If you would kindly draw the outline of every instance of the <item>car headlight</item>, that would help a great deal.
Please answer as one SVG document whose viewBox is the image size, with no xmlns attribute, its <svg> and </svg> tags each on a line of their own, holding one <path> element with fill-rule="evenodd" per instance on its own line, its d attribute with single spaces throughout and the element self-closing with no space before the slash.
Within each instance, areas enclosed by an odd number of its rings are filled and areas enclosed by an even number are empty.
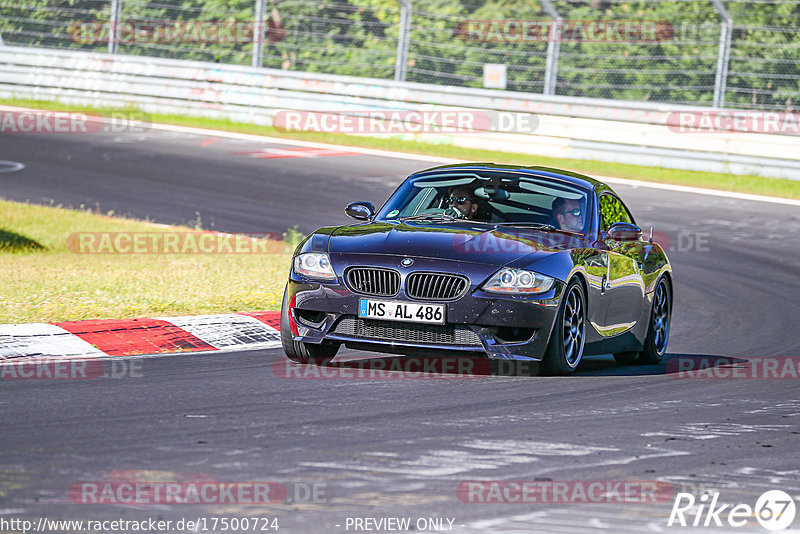
<svg viewBox="0 0 800 534">
<path fill-rule="evenodd" d="M 488 281 L 483 285 L 483 290 L 490 293 L 513 294 L 534 294 L 543 293 L 551 289 L 556 279 L 534 272 L 520 269 L 504 268 L 499 271 Z"/>
<path fill-rule="evenodd" d="M 295 257 L 293 263 L 294 272 L 308 278 L 320 280 L 336 280 L 337 276 L 326 253 L 303 253 Z"/>
</svg>

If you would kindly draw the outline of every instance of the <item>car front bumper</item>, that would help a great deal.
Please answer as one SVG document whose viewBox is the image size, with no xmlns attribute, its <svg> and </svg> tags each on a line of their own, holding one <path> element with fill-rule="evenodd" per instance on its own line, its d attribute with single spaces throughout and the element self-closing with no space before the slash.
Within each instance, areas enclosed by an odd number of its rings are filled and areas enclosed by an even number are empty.
<svg viewBox="0 0 800 534">
<path fill-rule="evenodd" d="M 408 302 L 425 302 L 407 297 L 402 290 L 393 298 L 375 297 L 353 293 L 341 280 L 323 283 L 306 280 L 292 273 L 288 282 L 287 295 L 293 328 L 292 336 L 295 341 L 318 344 L 327 341 L 340 342 L 351 348 L 399 354 L 413 354 L 443 351 L 474 355 L 482 353 L 490 359 L 540 361 L 545 352 L 557 313 L 564 284 L 558 281 L 548 293 L 534 296 L 507 296 L 485 293 L 474 280 L 466 294 L 455 300 L 435 303 L 446 305 L 445 326 L 386 320 L 362 319 L 358 316 L 360 299 L 367 298 Z"/>
</svg>

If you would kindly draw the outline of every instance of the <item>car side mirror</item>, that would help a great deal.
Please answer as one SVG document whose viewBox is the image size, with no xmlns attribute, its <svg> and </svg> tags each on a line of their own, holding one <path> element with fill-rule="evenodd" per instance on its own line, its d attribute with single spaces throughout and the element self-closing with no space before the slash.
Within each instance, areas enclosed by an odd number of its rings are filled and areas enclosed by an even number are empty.
<svg viewBox="0 0 800 534">
<path fill-rule="evenodd" d="M 354 202 L 347 205 L 345 209 L 345 214 L 352 218 L 359 220 L 369 220 L 375 215 L 375 209 L 372 203 L 363 201 L 359 202 Z"/>
<path fill-rule="evenodd" d="M 641 228 L 634 224 L 625 222 L 618 222 L 611 225 L 607 232 L 608 237 L 613 240 L 620 241 L 631 241 L 640 240 L 642 231 Z"/>
</svg>

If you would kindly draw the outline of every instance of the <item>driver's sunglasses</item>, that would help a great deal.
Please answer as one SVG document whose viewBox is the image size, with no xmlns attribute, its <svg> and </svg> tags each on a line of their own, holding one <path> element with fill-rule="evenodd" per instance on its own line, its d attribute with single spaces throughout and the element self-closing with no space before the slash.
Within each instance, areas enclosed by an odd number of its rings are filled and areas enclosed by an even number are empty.
<svg viewBox="0 0 800 534">
<path fill-rule="evenodd" d="M 453 203 L 461 205 L 467 202 L 472 202 L 469 198 L 463 196 L 459 197 L 449 197 L 444 200 L 449 204 L 453 204 Z"/>
<path fill-rule="evenodd" d="M 582 212 L 580 208 L 575 208 L 577 209 L 568 210 L 560 212 L 560 214 L 570 214 L 574 217 L 576 218 L 580 217 Z"/>
</svg>

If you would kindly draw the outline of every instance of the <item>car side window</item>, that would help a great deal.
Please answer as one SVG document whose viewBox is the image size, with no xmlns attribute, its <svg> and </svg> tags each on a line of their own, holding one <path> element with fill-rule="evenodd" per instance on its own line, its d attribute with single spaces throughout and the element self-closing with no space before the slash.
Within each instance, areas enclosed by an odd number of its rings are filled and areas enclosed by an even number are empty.
<svg viewBox="0 0 800 534">
<path fill-rule="evenodd" d="M 620 200 L 613 196 L 608 194 L 604 194 L 599 197 L 600 218 L 601 230 L 606 232 L 613 223 L 622 222 L 632 223 L 634 221 Z"/>
</svg>

